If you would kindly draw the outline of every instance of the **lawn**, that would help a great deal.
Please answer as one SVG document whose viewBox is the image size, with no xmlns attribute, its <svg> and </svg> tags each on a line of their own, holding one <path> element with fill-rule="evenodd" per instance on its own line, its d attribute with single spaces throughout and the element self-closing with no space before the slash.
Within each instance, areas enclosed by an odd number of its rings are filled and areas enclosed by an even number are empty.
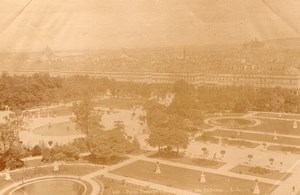
<svg viewBox="0 0 300 195">
<path fill-rule="evenodd" d="M 296 119 L 300 120 L 300 115 L 298 114 L 281 114 L 281 116 L 280 118 L 280 114 L 274 113 L 258 113 L 253 116 L 264 117 L 269 117 L 276 118 L 291 119 Z"/>
<path fill-rule="evenodd" d="M 232 140 L 225 138 L 222 141 L 223 145 L 224 144 L 235 146 L 241 147 L 254 148 L 258 146 L 259 146 L 259 144 L 243 140 Z"/>
<path fill-rule="evenodd" d="M 211 137 L 212 136 L 220 136 L 224 137 L 237 139 L 244 140 L 250 140 L 264 142 L 268 142 L 282 144 L 286 144 L 291 145 L 300 146 L 300 139 L 298 138 L 291 138 L 287 137 L 277 136 L 277 140 L 274 140 L 274 136 L 272 135 L 257 134 L 253 133 L 248 133 L 240 132 L 240 135 L 238 136 L 236 131 L 224 130 L 217 130 L 210 132 Z"/>
<path fill-rule="evenodd" d="M 298 124 L 298 128 L 294 129 L 293 128 L 293 121 L 276 120 L 268 119 L 259 119 L 261 122 L 261 124 L 259 125 L 246 128 L 245 130 L 255 131 L 266 132 L 274 133 L 275 129 L 278 134 L 295 135 L 300 135 L 300 123 Z"/>
<path fill-rule="evenodd" d="M 281 146 L 275 145 L 271 145 L 267 147 L 267 150 L 273 151 L 277 151 L 285 153 L 289 152 L 295 154 L 300 154 L 300 148 L 294 147 Z"/>
<path fill-rule="evenodd" d="M 197 166 L 205 168 L 217 169 L 221 167 L 226 164 L 226 163 L 210 159 L 191 158 L 186 157 L 182 156 L 182 155 L 176 158 L 177 157 L 169 158 L 159 156 L 157 153 L 148 157 L 153 158 L 157 158 L 165 160 L 168 160 L 174 162 L 191 165 Z"/>
<path fill-rule="evenodd" d="M 219 138 L 214 137 L 210 135 L 210 131 L 206 131 L 208 132 L 203 132 L 203 134 L 202 135 L 195 138 L 195 142 L 196 141 L 204 143 L 209 143 L 218 144 L 219 142 Z"/>
<path fill-rule="evenodd" d="M 146 195 L 170 195 L 169 193 L 165 193 L 157 190 L 151 189 L 148 187 L 144 187 L 128 183 L 99 176 L 94 179 L 98 182 L 100 182 L 103 184 L 104 188 L 104 190 L 103 195 L 111 195 L 116 194 L 123 195 L 127 194 Z"/>
<path fill-rule="evenodd" d="M 81 133 L 76 128 L 76 124 L 71 122 L 65 122 L 63 123 L 59 123 L 48 125 L 46 125 L 33 129 L 33 132 L 39 135 L 48 136 L 64 136 L 77 135 Z"/>
<path fill-rule="evenodd" d="M 75 165 L 61 165 L 58 172 L 53 172 L 53 166 L 45 167 L 39 167 L 33 168 L 29 170 L 20 170 L 13 172 L 10 173 L 12 180 L 8 181 L 4 180 L 4 177 L 0 178 L 0 186 L 3 187 L 13 184 L 15 182 L 21 181 L 23 177 L 24 180 L 29 179 L 36 177 L 45 176 L 66 175 L 71 175 L 80 176 L 85 175 L 98 170 L 103 169 L 98 166 Z"/>
<path fill-rule="evenodd" d="M 203 194 L 211 195 L 218 194 L 232 194 L 236 195 L 243 194 L 253 194 L 252 192 L 255 184 L 254 181 L 246 180 L 214 174 L 204 173 L 206 178 L 206 183 L 200 183 L 199 180 L 201 173 L 200 171 L 166 165 L 160 165 L 161 172 L 162 173 L 158 175 L 154 173 L 156 168 L 156 164 L 151 162 L 142 161 L 138 161 L 123 167 L 116 170 L 112 171 L 112 173 L 120 175 L 127 177 L 130 177 L 159 184 L 191 191 L 199 192 Z M 274 189 L 275 186 L 263 183 L 259 183 L 261 194 L 270 194 Z"/>
<path fill-rule="evenodd" d="M 244 165 L 239 165 L 230 170 L 232 172 L 242 174 L 254 176 L 265 178 L 278 180 L 282 180 L 283 181 L 287 179 L 291 174 L 292 173 L 281 173 L 277 170 L 274 170 L 266 169 L 270 172 L 265 174 L 261 173 L 255 173 L 250 169 L 253 167 Z"/>
</svg>

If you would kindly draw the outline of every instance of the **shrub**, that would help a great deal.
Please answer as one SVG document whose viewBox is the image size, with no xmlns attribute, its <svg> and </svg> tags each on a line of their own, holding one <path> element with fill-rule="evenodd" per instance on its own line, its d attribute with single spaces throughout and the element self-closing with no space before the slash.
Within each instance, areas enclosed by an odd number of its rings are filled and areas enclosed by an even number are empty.
<svg viewBox="0 0 300 195">
<path fill-rule="evenodd" d="M 267 175 L 265 174 L 270 174 L 271 172 L 269 169 L 261 167 L 252 167 L 248 170 L 251 172 L 256 174 Z"/>
<path fill-rule="evenodd" d="M 50 149 L 45 147 L 46 148 L 42 148 L 42 158 L 43 156 L 42 162 L 48 162 L 52 161 L 52 157 L 53 157 L 51 154 L 51 150 Z"/>
<path fill-rule="evenodd" d="M 202 135 L 197 137 L 195 140 L 197 141 L 204 142 L 208 142 L 216 144 L 219 142 L 219 139 L 213 136 L 212 136 L 208 133 L 203 133 Z"/>
<path fill-rule="evenodd" d="M 48 140 L 48 145 L 51 147 L 53 143 L 54 142 L 50 140 L 49 142 Z"/>
<path fill-rule="evenodd" d="M 53 160 L 57 161 L 61 161 L 67 159 L 67 156 L 63 153 L 58 153 L 53 156 Z"/>
<path fill-rule="evenodd" d="M 34 156 L 40 156 L 42 154 L 41 149 L 42 148 L 38 145 L 37 145 L 33 147 L 31 151 L 31 155 Z"/>
<path fill-rule="evenodd" d="M 31 151 L 29 149 L 22 147 L 21 147 L 18 149 L 19 155 L 21 158 L 28 157 L 31 155 Z"/>
<path fill-rule="evenodd" d="M 24 166 L 24 162 L 23 161 L 19 159 L 19 155 L 17 151 L 14 149 L 10 149 L 8 150 L 2 154 L 0 154 L 0 171 L 6 168 L 14 169 L 17 168 Z"/>
<path fill-rule="evenodd" d="M 281 149 L 282 151 L 287 152 L 299 152 L 300 150 L 300 149 L 295 147 L 291 147 L 287 146 L 287 147 L 282 146 Z"/>
<path fill-rule="evenodd" d="M 137 139 L 138 138 L 134 138 L 132 142 L 133 143 L 128 143 L 127 145 L 126 152 L 129 153 L 135 153 L 140 151 L 140 145 Z"/>
</svg>

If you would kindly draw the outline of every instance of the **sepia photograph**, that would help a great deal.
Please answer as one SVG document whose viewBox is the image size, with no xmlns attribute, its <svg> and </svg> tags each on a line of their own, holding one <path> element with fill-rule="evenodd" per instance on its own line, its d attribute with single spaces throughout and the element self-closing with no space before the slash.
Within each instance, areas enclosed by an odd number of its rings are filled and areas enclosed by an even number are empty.
<svg viewBox="0 0 300 195">
<path fill-rule="evenodd" d="M 0 0 L 0 195 L 300 195 L 300 0 Z"/>
</svg>

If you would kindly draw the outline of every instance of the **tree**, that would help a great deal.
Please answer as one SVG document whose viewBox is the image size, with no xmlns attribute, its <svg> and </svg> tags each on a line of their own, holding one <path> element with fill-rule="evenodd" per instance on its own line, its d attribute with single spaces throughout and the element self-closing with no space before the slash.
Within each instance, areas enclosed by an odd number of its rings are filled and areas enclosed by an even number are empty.
<svg viewBox="0 0 300 195">
<path fill-rule="evenodd" d="M 91 158 L 92 156 L 93 161 L 104 163 L 107 163 L 111 161 L 115 158 L 119 156 L 121 156 L 125 154 L 128 147 L 129 141 L 125 138 L 124 133 L 118 130 L 110 130 L 112 131 L 108 131 L 95 134 L 87 136 L 87 140 L 88 146 L 91 153 Z"/>
<path fill-rule="evenodd" d="M 167 127 L 163 128 L 159 128 L 151 129 L 151 130 L 148 141 L 150 146 L 154 147 L 158 147 L 158 152 L 160 152 L 161 148 L 164 147 L 170 147 L 171 149 L 175 149 L 174 148 L 177 150 L 177 154 L 179 153 L 179 149 L 181 148 L 185 149 L 188 145 L 189 141 L 188 136 L 188 134 L 180 129 L 171 129 Z"/>
<path fill-rule="evenodd" d="M 223 159 L 225 157 L 223 156 L 227 153 L 226 152 L 225 150 L 221 150 L 220 153 L 222 156 Z"/>
<path fill-rule="evenodd" d="M 204 156 L 207 155 L 208 151 L 209 150 L 205 147 L 201 148 L 201 150 Z"/>
<path fill-rule="evenodd" d="M 137 152 L 140 151 L 140 144 L 137 138 L 135 136 L 131 144 L 131 147 L 133 152 Z"/>
<path fill-rule="evenodd" d="M 21 160 L 20 159 L 19 153 L 17 149 L 13 148 L 9 148 L 9 149 L 4 152 L 5 153 L 0 154 L 0 171 L 7 168 L 12 169 L 18 168 L 24 166 L 24 162 Z"/>
<path fill-rule="evenodd" d="M 54 142 L 50 140 L 49 142 L 48 140 L 48 145 L 51 147 L 53 143 Z"/>
<path fill-rule="evenodd" d="M 101 121 L 101 116 L 94 112 L 93 107 L 94 107 L 93 102 L 92 102 L 90 97 L 85 97 L 78 105 L 74 105 L 73 110 L 76 118 L 76 122 L 79 128 L 85 135 L 89 135 L 92 131 L 97 131 L 102 129 L 102 127 L 100 123 Z"/>
<path fill-rule="evenodd" d="M 253 155 L 251 154 L 248 155 L 248 158 L 250 163 L 253 158 Z"/>
<path fill-rule="evenodd" d="M 267 145 L 266 143 L 265 143 L 261 144 L 263 145 L 265 151 L 267 148 L 266 149 Z"/>
<path fill-rule="evenodd" d="M 194 87 L 188 84 L 188 83 L 183 80 L 179 80 L 181 81 L 176 81 L 173 85 L 173 90 L 175 94 L 182 95 L 190 94 L 192 92 L 193 88 Z"/>
<path fill-rule="evenodd" d="M 35 145 L 32 149 L 31 152 L 32 156 L 38 156 L 42 154 L 42 151 L 40 146 L 39 145 Z"/>
<path fill-rule="evenodd" d="M 156 127 L 158 128 L 151 128 L 151 131 L 148 140 L 149 145 L 153 147 L 158 147 L 158 151 L 159 153 L 162 147 L 166 146 L 166 141 L 169 137 L 170 132 L 168 130 L 170 129 L 166 128 L 160 128 Z"/>
<path fill-rule="evenodd" d="M 19 132 L 23 129 L 24 122 L 23 121 L 22 113 L 17 111 L 10 115 L 11 116 L 6 117 L 5 122 L 0 124 L 0 142 L 1 140 L 3 150 L 5 151 L 11 148 L 12 147 L 18 147 L 20 144 L 19 136 Z"/>
<path fill-rule="evenodd" d="M 275 158 L 269 158 L 270 165 L 272 166 L 275 160 L 273 159 Z"/>
<path fill-rule="evenodd" d="M 181 129 L 173 129 L 171 136 L 169 138 L 168 142 L 166 143 L 168 147 L 175 148 L 176 148 L 177 154 L 178 156 L 179 152 L 179 151 L 182 147 L 182 149 L 186 149 L 189 143 L 189 141 L 188 134 L 184 131 Z"/>
</svg>

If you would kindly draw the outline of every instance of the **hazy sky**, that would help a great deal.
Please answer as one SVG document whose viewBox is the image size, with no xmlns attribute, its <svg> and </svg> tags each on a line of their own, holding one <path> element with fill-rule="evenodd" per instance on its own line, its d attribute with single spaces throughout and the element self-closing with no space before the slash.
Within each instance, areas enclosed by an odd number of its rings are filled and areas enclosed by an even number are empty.
<svg viewBox="0 0 300 195">
<path fill-rule="evenodd" d="M 182 0 L 31 0 L 0 0 L 0 51 L 30 50 L 41 50 L 48 45 L 55 50 L 73 50 L 107 48 L 146 47 L 181 45 L 198 45 L 232 43 L 241 43 L 255 39 L 262 40 L 300 37 L 300 0 L 190 0 L 186 1 Z"/>
</svg>

